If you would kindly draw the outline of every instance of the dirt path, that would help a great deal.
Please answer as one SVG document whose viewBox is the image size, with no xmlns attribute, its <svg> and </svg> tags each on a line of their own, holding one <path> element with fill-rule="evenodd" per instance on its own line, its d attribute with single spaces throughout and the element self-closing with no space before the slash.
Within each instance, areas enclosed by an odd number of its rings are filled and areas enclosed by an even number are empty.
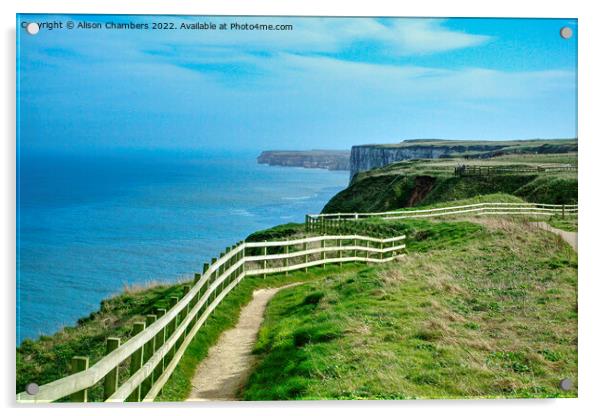
<svg viewBox="0 0 602 416">
<path fill-rule="evenodd" d="M 571 245 L 576 252 L 578 251 L 577 248 L 578 243 L 577 232 L 570 232 L 559 229 L 551 226 L 548 223 L 542 222 L 533 223 L 538 227 L 558 235 L 570 245 Z"/>
<path fill-rule="evenodd" d="M 208 355 L 198 367 L 192 381 L 192 390 L 187 400 L 200 401 L 210 400 L 214 401 L 237 400 L 237 393 L 247 380 L 255 360 L 252 352 L 267 304 L 272 297 L 280 290 L 301 284 L 302 283 L 294 283 L 276 288 L 259 289 L 253 292 L 253 299 L 241 311 L 239 320 L 235 327 L 224 332 L 220 337 L 216 345 L 210 348 Z"/>
</svg>

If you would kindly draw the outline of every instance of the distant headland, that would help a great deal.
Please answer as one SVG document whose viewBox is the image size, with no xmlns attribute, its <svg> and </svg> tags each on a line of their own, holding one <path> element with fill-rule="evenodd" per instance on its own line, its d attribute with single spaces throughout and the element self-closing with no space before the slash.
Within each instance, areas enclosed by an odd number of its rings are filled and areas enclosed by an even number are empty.
<svg viewBox="0 0 602 416">
<path fill-rule="evenodd" d="M 267 164 L 271 166 L 279 166 L 313 168 L 332 170 L 349 170 L 350 166 L 350 150 L 308 150 L 306 151 L 263 151 L 257 158 L 258 164 Z"/>
</svg>

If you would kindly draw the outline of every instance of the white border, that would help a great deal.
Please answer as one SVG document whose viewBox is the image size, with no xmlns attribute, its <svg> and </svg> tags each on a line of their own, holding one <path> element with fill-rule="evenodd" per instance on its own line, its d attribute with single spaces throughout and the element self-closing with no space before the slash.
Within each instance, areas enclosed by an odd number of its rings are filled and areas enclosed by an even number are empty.
<svg viewBox="0 0 602 416">
<path fill-rule="evenodd" d="M 597 10 L 593 1 L 540 1 L 508 0 L 493 2 L 469 0 L 450 0 L 392 1 L 372 0 L 360 2 L 349 0 L 272 0 L 268 1 L 236 0 L 231 1 L 217 0 L 160 0 L 104 0 L 75 2 L 67 0 L 4 0 L 2 4 L 2 78 L 1 123 L 4 133 L 0 163 L 2 200 L 0 216 L 2 233 L 0 263 L 3 267 L 3 318 L 2 367 L 4 375 L 0 387 L 3 406 L 8 408 L 7 414 L 81 415 L 82 406 L 48 407 L 37 409 L 18 407 L 14 404 L 15 222 L 15 31 L 15 12 L 45 13 L 122 13 L 166 14 L 299 15 L 404 16 L 575 17 L 579 19 L 579 83 L 580 191 L 579 368 L 579 399 L 549 400 L 415 401 L 409 402 L 315 402 L 196 404 L 164 404 L 128 406 L 127 414 L 164 415 L 171 407 L 179 415 L 206 413 L 219 414 L 305 415 L 309 412 L 323 414 L 339 411 L 354 415 L 362 415 L 375 410 L 380 413 L 395 414 L 406 411 L 428 414 L 463 415 L 500 415 L 510 413 L 552 414 L 588 414 L 602 407 L 598 399 L 602 385 L 600 318 L 601 277 L 596 259 L 597 235 L 601 235 L 596 207 L 600 205 L 599 161 L 602 154 L 602 133 L 600 127 L 600 79 L 602 72 L 600 53 L 602 34 L 601 14 Z M 109 407 L 87 406 L 94 414 L 105 415 L 125 411 Z"/>
</svg>

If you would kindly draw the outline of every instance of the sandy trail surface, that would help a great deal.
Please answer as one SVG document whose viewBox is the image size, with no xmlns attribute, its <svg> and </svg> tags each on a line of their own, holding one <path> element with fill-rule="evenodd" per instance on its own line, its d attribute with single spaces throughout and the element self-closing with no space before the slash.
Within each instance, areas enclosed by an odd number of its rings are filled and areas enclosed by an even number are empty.
<svg viewBox="0 0 602 416">
<path fill-rule="evenodd" d="M 551 226 L 547 223 L 543 222 L 536 222 L 535 225 L 543 229 L 558 235 L 570 245 L 571 245 L 576 252 L 578 251 L 577 249 L 578 241 L 577 232 L 570 232 L 559 229 Z"/>
<path fill-rule="evenodd" d="M 263 320 L 266 307 L 270 299 L 280 290 L 301 284 L 302 283 L 293 283 L 282 287 L 261 289 L 254 291 L 253 298 L 241 311 L 239 320 L 235 327 L 224 332 L 218 340 L 217 344 L 210 348 L 207 356 L 198 367 L 192 381 L 192 389 L 188 399 L 192 401 L 217 401 L 238 400 L 237 394 L 248 378 L 256 359 L 252 352 L 260 326 Z"/>
</svg>

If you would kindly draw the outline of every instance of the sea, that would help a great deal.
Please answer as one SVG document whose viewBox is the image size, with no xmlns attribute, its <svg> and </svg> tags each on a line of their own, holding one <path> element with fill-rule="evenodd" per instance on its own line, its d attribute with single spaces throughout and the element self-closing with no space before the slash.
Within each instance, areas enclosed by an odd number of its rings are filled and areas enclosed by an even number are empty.
<svg viewBox="0 0 602 416">
<path fill-rule="evenodd" d="M 140 151 L 20 154 L 18 159 L 17 186 L 17 346 L 26 338 L 35 339 L 44 334 L 52 334 L 62 327 L 75 325 L 78 319 L 98 309 L 101 300 L 121 292 L 126 285 L 142 285 L 151 281 L 175 282 L 202 270 L 203 263 L 218 255 L 224 248 L 241 240 L 255 231 L 290 222 L 303 222 L 305 214 L 319 212 L 330 198 L 348 185 L 348 172 L 260 165 L 255 160 L 260 151 L 214 151 Z"/>
</svg>

